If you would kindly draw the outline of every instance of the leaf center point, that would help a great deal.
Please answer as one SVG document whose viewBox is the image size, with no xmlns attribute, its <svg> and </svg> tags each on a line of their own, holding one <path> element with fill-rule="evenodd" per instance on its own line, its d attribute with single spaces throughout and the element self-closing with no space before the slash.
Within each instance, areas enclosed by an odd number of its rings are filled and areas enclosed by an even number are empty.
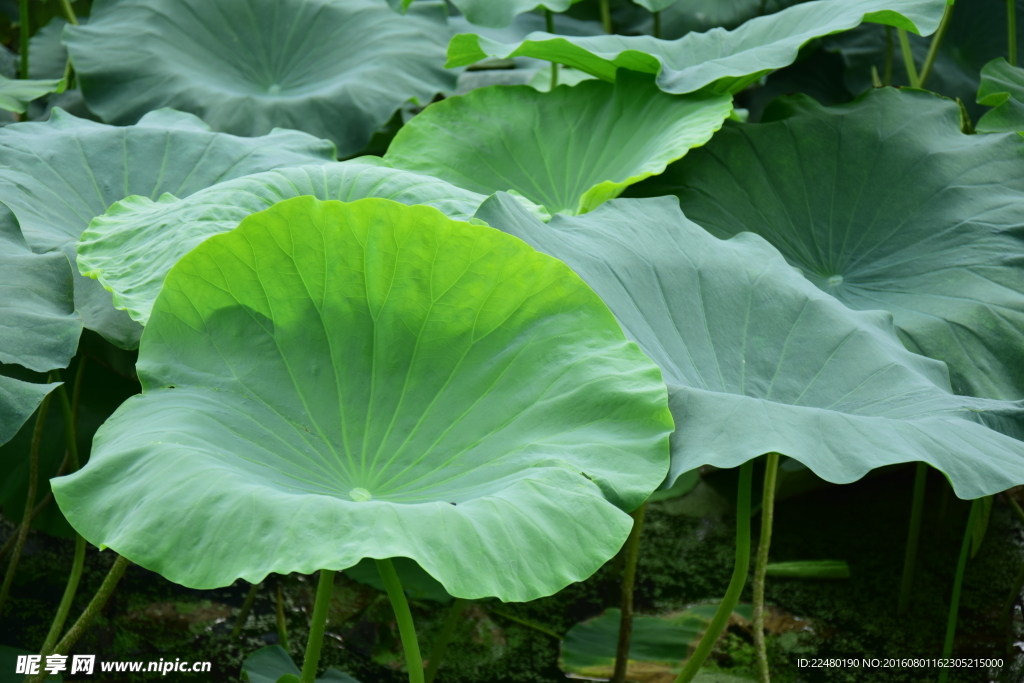
<svg viewBox="0 0 1024 683">
<path fill-rule="evenodd" d="M 349 497 L 356 502 L 365 502 L 372 499 L 372 494 L 365 488 L 358 487 L 350 490 L 349 493 Z"/>
</svg>

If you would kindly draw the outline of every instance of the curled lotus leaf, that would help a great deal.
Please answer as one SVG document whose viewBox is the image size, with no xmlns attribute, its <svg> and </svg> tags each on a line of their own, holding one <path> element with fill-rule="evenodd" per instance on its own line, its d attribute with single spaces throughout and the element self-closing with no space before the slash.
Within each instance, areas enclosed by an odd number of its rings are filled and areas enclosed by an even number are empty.
<svg viewBox="0 0 1024 683">
<path fill-rule="evenodd" d="M 145 326 L 166 274 L 186 253 L 209 237 L 234 229 L 243 218 L 289 198 L 308 195 L 324 200 L 350 201 L 370 197 L 385 198 L 405 204 L 420 204 L 436 208 L 453 219 L 469 220 L 485 197 L 431 177 L 377 165 L 372 157 L 355 161 L 288 168 L 256 174 L 217 184 L 183 199 L 165 195 L 154 201 L 145 197 L 131 197 L 112 206 L 107 213 L 94 219 L 82 235 L 77 248 L 79 269 L 86 276 L 95 278 L 112 293 L 114 307 L 127 311 L 134 320 Z"/>
<path fill-rule="evenodd" d="M 851 29 L 866 21 L 899 27 L 924 36 L 935 32 L 946 5 L 944 0 L 818 0 L 796 5 L 775 14 L 754 18 L 732 31 L 716 28 L 703 33 L 690 33 L 677 40 L 661 40 L 648 36 L 624 36 L 566 37 L 537 31 L 518 43 L 504 44 L 473 34 L 457 34 L 448 46 L 448 67 L 466 66 L 488 58 L 529 57 L 558 62 L 611 81 L 619 68 L 657 74 L 656 84 L 664 91 L 677 94 L 693 92 L 708 86 L 719 92 L 737 92 L 769 72 L 793 64 L 801 47 L 813 39 Z"/>
<path fill-rule="evenodd" d="M 1018 134 L 966 135 L 961 132 L 959 107 L 953 102 L 928 93 L 884 89 L 872 90 L 854 103 L 828 108 L 803 95 L 778 99 L 760 124 L 727 124 L 709 145 L 636 192 L 645 195 L 677 194 L 686 215 L 720 238 L 748 231 L 762 235 L 813 283 L 855 310 L 890 310 L 903 342 L 912 350 L 947 363 L 956 393 L 1010 400 L 1024 399 L 1024 236 L 1018 208 L 1024 200 L 1024 142 Z"/>
<path fill-rule="evenodd" d="M 118 124 L 132 124 L 149 111 L 167 107 L 195 113 L 217 130 L 245 136 L 263 135 L 278 127 L 300 130 L 335 141 L 342 156 L 355 155 L 404 103 L 411 99 L 425 105 L 439 92 L 454 89 L 455 75 L 441 67 L 449 35 L 443 3 L 419 3 L 402 17 L 380 0 L 142 0 L 95 0 L 88 25 L 67 27 L 63 35 L 89 108 L 107 121 Z"/>
<path fill-rule="evenodd" d="M 667 164 L 708 141 L 732 111 L 732 97 L 726 94 L 669 95 L 655 88 L 650 75 L 624 72 L 615 83 L 592 80 L 542 93 L 529 86 L 486 87 L 433 104 L 400 130 L 383 158 L 388 165 L 441 178 L 455 185 L 486 195 L 499 191 L 513 191 L 550 212 L 583 213 L 618 195 L 628 186 L 665 169 Z"/>
<path fill-rule="evenodd" d="M 67 83 L 62 79 L 50 80 L 34 80 L 8 79 L 0 74 L 0 109 L 21 114 L 27 111 L 29 103 L 47 94 L 64 92 Z"/>
<path fill-rule="evenodd" d="M 206 240 L 171 268 L 145 329 L 137 366 L 144 393 L 125 402 L 96 435 L 90 461 L 80 472 L 52 481 L 55 498 L 71 524 L 86 538 L 190 588 L 227 586 L 240 577 L 258 583 L 268 574 L 349 568 L 364 558 L 410 557 L 456 597 L 522 601 L 548 595 L 592 574 L 618 551 L 632 526 L 628 514 L 662 483 L 668 468 L 668 437 L 673 425 L 660 372 L 621 331 L 604 302 L 564 264 L 495 229 L 451 220 L 435 209 L 374 198 L 345 203 L 298 196 L 245 218 L 236 230 Z"/>
<path fill-rule="evenodd" d="M 896 334 L 891 313 L 880 311 L 854 311 L 814 285 L 793 268 L 773 246 L 755 233 L 745 232 L 723 241 L 683 216 L 676 198 L 617 199 L 582 217 L 557 216 L 547 225 L 526 213 L 506 194 L 488 198 L 476 215 L 570 265 L 607 302 L 627 333 L 664 372 L 677 429 L 673 436 L 670 482 L 682 473 L 707 464 L 729 469 L 770 451 L 790 456 L 832 483 L 849 483 L 880 466 L 915 461 L 926 462 L 945 473 L 960 498 L 977 498 L 1024 482 L 1024 403 L 953 395 L 944 363 L 907 351 Z"/>
<path fill-rule="evenodd" d="M 1024 69 L 1009 64 L 1004 58 L 1000 57 L 987 64 L 981 71 L 981 80 L 976 99 L 979 104 L 994 107 L 983 115 L 976 125 L 976 130 L 983 133 L 998 132 L 1013 132 L 1024 133 Z"/>
<path fill-rule="evenodd" d="M 37 253 L 61 251 L 75 264 L 75 244 L 93 217 L 103 214 L 111 204 L 134 194 L 155 198 L 168 192 L 182 197 L 218 182 L 282 166 L 334 160 L 333 144 L 296 131 L 277 131 L 260 138 L 243 138 L 211 131 L 207 125 L 192 115 L 165 109 L 146 115 L 136 126 L 116 127 L 85 120 L 55 109 L 48 121 L 12 124 L 0 129 L 0 196 L 17 218 L 27 244 Z M 74 302 L 86 326 L 124 348 L 136 347 L 142 329 L 123 312 L 113 308 L 110 295 L 98 283 L 78 275 L 75 267 Z M 63 280 L 56 279 L 53 287 L 64 287 Z"/>
</svg>

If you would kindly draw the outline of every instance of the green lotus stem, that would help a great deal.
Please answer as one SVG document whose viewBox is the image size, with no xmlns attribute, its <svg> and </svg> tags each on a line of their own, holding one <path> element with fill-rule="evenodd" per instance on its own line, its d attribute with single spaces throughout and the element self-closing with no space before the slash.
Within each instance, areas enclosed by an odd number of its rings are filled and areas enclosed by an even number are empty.
<svg viewBox="0 0 1024 683">
<path fill-rule="evenodd" d="M 981 497 L 972 501 L 970 510 L 962 543 L 955 576 L 945 638 L 941 658 L 949 658 L 952 653 L 957 623 L 959 606 L 964 573 L 969 555 L 975 522 L 981 510 Z M 949 675 L 949 667 L 943 667 L 940 671 L 939 683 L 946 683 Z"/>
<path fill-rule="evenodd" d="M 30 21 L 28 5 L 28 0 L 19 0 L 19 29 L 20 75 L 22 79 L 29 79 L 29 55 L 30 33 Z"/>
<path fill-rule="evenodd" d="M 79 618 L 71 628 L 49 654 L 61 654 L 66 655 L 78 640 L 98 613 L 102 610 L 130 563 L 127 559 L 122 556 L 118 555 L 107 575 L 94 596 Z"/>
<path fill-rule="evenodd" d="M 31 515 L 34 509 L 37 486 L 39 452 L 46 415 L 48 411 L 51 395 L 49 393 L 42 401 L 37 411 L 37 417 L 33 432 L 33 436 L 30 449 L 28 487 L 22 524 L 19 526 L 12 556 L 0 592 L 0 615 L 2 615 L 4 606 L 8 596 L 30 526 Z"/>
<path fill-rule="evenodd" d="M 546 8 L 545 10 L 546 31 L 551 34 L 555 34 L 554 19 L 554 15 L 552 11 Z M 558 66 L 557 62 L 552 61 L 550 65 L 551 71 L 551 85 L 549 90 L 553 91 L 558 82 Z"/>
<path fill-rule="evenodd" d="M 773 524 L 775 494 L 780 456 L 777 452 L 768 453 L 765 472 L 761 516 L 761 527 L 758 548 L 756 557 L 753 584 L 753 632 L 758 674 L 760 683 L 769 683 L 770 678 L 764 634 L 764 594 L 768 560 Z"/>
<path fill-rule="evenodd" d="M 601 20 L 604 31 L 608 34 L 612 34 L 613 30 L 610 8 L 610 0 L 599 0 Z"/>
<path fill-rule="evenodd" d="M 925 496 L 927 476 L 927 464 L 918 461 L 916 468 L 910 520 L 897 613 L 902 616 L 908 610 L 913 584 L 913 577 L 919 544 Z"/>
<path fill-rule="evenodd" d="M 653 21 L 653 37 L 660 39 L 662 31 L 661 30 L 661 11 L 656 11 L 652 13 Z"/>
<path fill-rule="evenodd" d="M 935 61 L 939 47 L 948 28 L 953 12 L 954 6 L 953 2 L 948 1 L 939 25 L 933 37 L 919 76 L 918 87 L 923 87 L 931 71 Z"/>
<path fill-rule="evenodd" d="M 610 683 L 625 683 L 629 657 L 633 615 L 634 586 L 639 554 L 639 547 L 646 507 L 646 502 L 631 513 L 633 520 L 633 525 L 626 542 L 625 551 L 625 564 L 623 574 L 621 593 L 621 615 L 614 672 Z"/>
<path fill-rule="evenodd" d="M 728 589 L 713 618 L 691 657 L 690 657 L 673 683 L 690 683 L 695 677 L 723 631 L 726 627 L 744 587 L 749 569 L 750 551 L 750 517 L 753 462 L 749 461 L 741 465 L 738 488 L 736 526 L 736 549 L 734 570 Z"/>
<path fill-rule="evenodd" d="M 489 606 L 488 612 L 535 630 L 560 641 L 563 639 L 563 636 L 552 630 L 536 623 L 515 616 L 493 608 Z"/>
<path fill-rule="evenodd" d="M 256 583 L 251 585 L 238 615 L 232 631 L 231 638 L 236 640 L 241 634 L 241 632 L 252 608 L 260 587 L 261 583 Z"/>
<path fill-rule="evenodd" d="M 1007 6 L 1008 47 L 1008 63 L 1012 66 L 1017 66 L 1017 41 L 1016 18 L 1016 0 L 1006 0 Z"/>
<path fill-rule="evenodd" d="M 407 600 L 399 578 L 390 559 L 377 559 L 376 563 L 392 605 L 396 617 L 403 646 L 405 653 L 410 683 L 425 683 L 422 661 L 414 624 Z"/>
<path fill-rule="evenodd" d="M 908 35 L 905 29 L 899 28 L 897 32 L 900 44 L 905 67 L 907 73 L 910 86 L 916 88 L 920 87 L 920 82 Z"/>
<path fill-rule="evenodd" d="M 314 683 L 318 667 L 322 646 L 328 611 L 333 593 L 335 570 L 320 569 L 318 585 L 301 676 L 301 683 Z"/>
<path fill-rule="evenodd" d="M 69 0 L 60 0 L 61 11 L 65 19 L 71 24 L 78 25 L 79 23 Z"/>
<path fill-rule="evenodd" d="M 885 26 L 886 40 L 886 48 L 884 68 L 882 79 L 884 87 L 892 85 L 892 77 L 894 57 L 894 48 L 892 36 L 892 26 Z"/>
<path fill-rule="evenodd" d="M 1023 562 L 1014 581 L 1013 586 L 1003 608 L 1001 615 L 1001 621 L 1009 629 L 1009 622 L 1012 612 L 1013 603 L 1017 598 L 1024 587 L 1024 564 Z M 1020 522 L 1024 525 L 1024 511 L 1011 496 L 1004 494 L 1004 497 L 1011 506 Z"/>
<path fill-rule="evenodd" d="M 284 611 L 282 589 L 279 581 L 276 587 L 276 624 L 278 635 L 279 643 L 286 651 L 290 650 L 290 644 Z"/>
<path fill-rule="evenodd" d="M 428 665 L 425 675 L 425 683 L 433 683 L 441 662 L 450 643 L 468 600 L 456 597 L 451 606 L 441 631 L 432 647 L 428 659 Z"/>
<path fill-rule="evenodd" d="M 81 535 L 76 533 L 75 550 L 72 567 L 59 607 L 41 649 L 43 655 L 49 652 L 60 636 L 74 599 L 84 566 L 86 547 L 85 539 Z M 67 455 L 71 473 L 76 472 L 80 466 L 77 445 L 77 433 L 73 408 L 63 384 L 56 389 L 63 419 Z M 59 371 L 54 371 L 56 379 L 60 379 Z M 75 391 L 80 383 L 76 382 Z"/>
</svg>

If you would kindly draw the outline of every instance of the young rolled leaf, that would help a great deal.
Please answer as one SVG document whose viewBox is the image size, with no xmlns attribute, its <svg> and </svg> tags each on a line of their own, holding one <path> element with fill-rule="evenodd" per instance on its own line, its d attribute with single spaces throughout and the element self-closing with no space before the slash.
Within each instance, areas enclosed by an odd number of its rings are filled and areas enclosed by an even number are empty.
<svg viewBox="0 0 1024 683">
<path fill-rule="evenodd" d="M 457 34 L 449 44 L 447 67 L 466 66 L 488 58 L 530 57 L 562 63 L 612 82 L 619 68 L 657 74 L 656 84 L 664 91 L 677 94 L 693 92 L 711 85 L 716 92 L 737 92 L 769 72 L 793 63 L 801 46 L 813 39 L 850 29 L 866 21 L 896 26 L 926 36 L 936 30 L 946 5 L 945 0 L 818 0 L 796 5 L 775 14 L 754 18 L 733 31 L 713 29 L 704 33 L 690 33 L 675 41 L 659 40 L 649 36 L 625 36 L 567 37 L 537 31 L 518 43 L 504 44 L 472 34 Z"/>
<path fill-rule="evenodd" d="M 48 121 L 13 124 L 0 129 L 0 195 L 18 219 L 27 244 L 37 253 L 62 250 L 74 265 L 76 241 L 93 217 L 103 214 L 111 204 L 134 194 L 157 198 L 166 191 L 182 197 L 220 181 L 288 165 L 334 160 L 333 144 L 295 131 L 278 131 L 262 138 L 243 138 L 211 132 L 208 126 L 192 115 L 165 109 L 147 115 L 134 127 L 116 127 L 79 119 L 56 108 Z M 137 345 L 141 328 L 124 313 L 112 308 L 110 295 L 95 282 L 75 274 L 75 305 L 87 328 L 95 330 L 114 343 L 129 349 Z M 55 290 L 66 286 L 58 277 L 52 284 Z M 59 299 L 61 292 L 53 291 L 52 298 Z"/>
<path fill-rule="evenodd" d="M 384 157 L 388 165 L 441 178 L 458 186 L 486 195 L 499 191 L 514 191 L 553 213 L 584 213 L 619 194 L 628 186 L 665 169 L 667 164 L 708 141 L 733 110 L 730 95 L 699 94 L 683 97 L 665 94 L 653 86 L 651 76 L 626 72 L 613 84 L 592 80 L 542 93 L 528 86 L 486 87 L 433 104 L 399 131 Z"/>
<path fill-rule="evenodd" d="M 449 35 L 443 6 L 435 3 L 418 4 L 401 17 L 380 0 L 144 0 L 128 3 L 115 0 L 95 0 L 88 25 L 67 27 L 63 35 L 89 108 L 108 122 L 130 125 L 152 110 L 167 106 L 198 115 L 216 130 L 246 136 L 265 135 L 277 127 L 301 130 L 335 142 L 342 157 L 357 153 L 402 104 L 412 99 L 427 105 L 437 92 L 453 89 L 456 76 L 441 67 Z"/>
<path fill-rule="evenodd" d="M 21 114 L 27 110 L 29 103 L 47 94 L 63 92 L 67 84 L 63 79 L 51 80 L 36 80 L 8 79 L 0 74 L 0 109 Z"/>
<path fill-rule="evenodd" d="M 977 95 L 978 104 L 994 107 L 982 116 L 975 126 L 977 133 L 1012 132 L 1024 133 L 1024 69 L 1010 65 L 1004 58 L 1000 57 L 985 65 L 981 72 L 981 80 Z"/>
<path fill-rule="evenodd" d="M 456 597 L 523 601 L 550 594 L 591 574 L 619 550 L 631 526 L 628 514 L 662 482 L 668 467 L 668 435 L 673 428 L 659 371 L 622 332 L 604 302 L 563 264 L 490 227 L 452 221 L 434 208 L 368 198 L 348 204 L 298 196 L 244 219 L 237 229 L 204 242 L 171 268 L 145 329 L 137 366 L 144 393 L 124 403 L 96 436 L 90 463 L 76 474 L 53 481 L 54 495 L 70 522 L 92 543 L 108 547 L 177 583 L 196 588 L 225 586 L 242 577 L 255 584 L 268 574 L 349 568 L 364 558 L 410 557 Z"/>
<path fill-rule="evenodd" d="M 284 648 L 279 645 L 272 645 L 255 651 L 246 658 L 242 665 L 243 678 L 250 683 L 278 683 L 280 678 L 289 674 L 298 678 L 301 671 Z M 355 679 L 343 673 L 332 667 L 316 678 L 316 683 L 360 683 Z"/>
<path fill-rule="evenodd" d="M 522 210 L 509 196 L 498 194 L 483 204 L 477 216 L 567 263 L 603 297 L 626 331 L 663 370 L 677 427 L 672 439 L 673 456 L 669 484 L 681 473 L 708 464 L 727 469 L 770 451 L 790 456 L 832 483 L 849 483 L 884 465 L 921 460 L 946 473 L 958 497 L 974 498 L 1024 483 L 1024 416 L 1024 404 L 959 396 L 951 393 L 945 364 L 905 350 L 895 332 L 891 314 L 881 311 L 853 311 L 803 277 L 763 238 L 747 231 L 723 242 L 683 216 L 675 197 L 641 200 L 618 199 L 582 217 L 557 216 L 546 225 Z"/>
<path fill-rule="evenodd" d="M 960 131 L 960 110 L 954 102 L 926 93 L 877 88 L 851 104 L 827 108 L 802 95 L 781 99 L 766 111 L 767 123 L 727 125 L 709 145 L 636 192 L 640 195 L 678 194 L 685 215 L 721 238 L 752 230 L 768 240 L 813 283 L 855 310 L 890 310 L 906 347 L 949 364 L 953 389 L 958 393 L 1012 400 L 1024 398 L 1024 240 L 1018 208 L 1024 200 L 1024 141 L 1017 135 L 965 135 Z"/>
<path fill-rule="evenodd" d="M 222 182 L 180 200 L 166 194 L 154 202 L 146 197 L 131 197 L 112 206 L 107 213 L 94 219 L 82 236 L 77 247 L 79 269 L 85 275 L 96 279 L 113 294 L 113 307 L 126 310 L 133 320 L 145 325 L 167 272 L 188 252 L 207 238 L 234 229 L 243 218 L 291 197 L 310 195 L 319 199 L 349 201 L 370 197 L 379 197 L 410 205 L 419 204 L 435 207 L 453 219 L 469 220 L 485 197 L 434 178 L 376 165 L 373 158 L 364 158 L 356 161 L 286 168 Z"/>
</svg>

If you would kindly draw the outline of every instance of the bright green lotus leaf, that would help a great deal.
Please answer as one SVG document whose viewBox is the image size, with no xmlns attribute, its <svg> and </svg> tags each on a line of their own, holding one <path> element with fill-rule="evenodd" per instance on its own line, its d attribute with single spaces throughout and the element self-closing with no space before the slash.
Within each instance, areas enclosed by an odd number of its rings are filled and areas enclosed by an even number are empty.
<svg viewBox="0 0 1024 683">
<path fill-rule="evenodd" d="M 626 338 L 603 302 L 565 265 L 494 229 L 451 220 L 435 209 L 372 198 L 348 204 L 298 196 L 244 219 L 236 230 L 207 239 L 170 270 L 145 329 L 137 366 L 144 394 L 128 400 L 96 435 L 89 465 L 52 483 L 56 499 L 72 525 L 92 543 L 108 547 L 177 583 L 198 589 L 229 585 L 240 576 L 257 583 L 268 574 L 349 568 L 364 558 L 409 557 L 458 597 L 524 601 L 550 594 L 593 573 L 622 546 L 631 525 L 628 515 L 663 481 L 668 465 L 668 435 L 673 427 L 659 370 Z"/>
<path fill-rule="evenodd" d="M 403 557 L 398 557 L 393 559 L 393 565 L 405 592 L 410 599 L 417 600 L 425 600 L 441 603 L 449 603 L 453 599 L 439 582 L 427 573 L 413 560 Z M 354 580 L 374 588 L 382 592 L 386 591 L 380 572 L 375 561 L 371 559 L 364 559 L 355 565 L 345 570 L 345 575 Z"/>
<path fill-rule="evenodd" d="M 680 671 L 707 629 L 718 608 L 718 603 L 705 603 L 692 606 L 680 612 L 659 616 L 634 615 L 626 679 L 640 681 L 669 680 Z M 591 680 L 603 680 L 611 677 L 615 666 L 615 657 L 621 618 L 621 611 L 612 607 L 597 617 L 577 624 L 568 631 L 562 643 L 559 666 L 565 673 Z M 746 623 L 751 617 L 749 605 L 739 606 L 732 619 Z"/>
<path fill-rule="evenodd" d="M 805 96 L 784 98 L 766 112 L 769 124 L 727 124 L 709 145 L 636 193 L 654 196 L 677 194 L 686 215 L 719 237 L 752 230 L 766 238 L 814 284 L 856 310 L 886 309 L 893 314 L 902 339 L 911 350 L 947 362 L 956 393 L 1013 400 L 1024 398 L 1024 242 L 1018 208 L 1024 200 L 1024 141 L 1018 135 L 963 135 L 956 103 L 927 93 L 876 89 L 851 104 L 825 108 Z"/>
<path fill-rule="evenodd" d="M 46 395 L 58 387 L 62 383 L 37 384 L 20 380 L 0 374 L 0 445 L 9 442 L 35 411 Z"/>
<path fill-rule="evenodd" d="M 294 676 L 297 682 L 301 671 L 284 648 L 279 645 L 272 645 L 255 651 L 244 660 L 242 667 L 242 677 L 249 683 L 279 683 L 283 676 Z M 327 669 L 323 674 L 315 679 L 316 683 L 360 683 L 355 679 L 343 673 L 332 667 Z"/>
<path fill-rule="evenodd" d="M 1024 69 L 1009 65 L 1004 58 L 1000 57 L 987 64 L 981 71 L 981 81 L 976 100 L 979 104 L 993 107 L 976 123 L 976 130 L 983 133 L 998 132 L 1015 132 L 1024 133 Z"/>
<path fill-rule="evenodd" d="M 452 89 L 456 77 L 442 68 L 445 47 L 450 35 L 441 3 L 420 3 L 401 17 L 380 0 L 144 0 L 131 2 L 95 0 L 88 25 L 65 28 L 64 37 L 88 106 L 106 121 L 118 124 L 134 123 L 151 110 L 170 107 L 198 115 L 216 130 L 246 136 L 263 135 L 278 127 L 301 130 L 336 142 L 341 157 L 356 154 L 407 100 L 428 104 L 438 92 Z"/>
<path fill-rule="evenodd" d="M 737 92 L 770 71 L 789 65 L 796 59 L 800 47 L 812 39 L 853 28 L 865 21 L 896 26 L 926 36 L 936 29 L 945 7 L 945 0 L 818 0 L 793 6 L 775 14 L 754 18 L 733 31 L 713 29 L 704 33 L 690 33 L 675 41 L 659 40 L 649 36 L 562 37 L 537 31 L 516 44 L 503 44 L 472 34 L 457 34 L 449 44 L 447 67 L 466 66 L 488 58 L 530 57 L 558 62 L 582 70 L 609 81 L 614 80 L 618 68 L 657 74 L 657 86 L 668 93 L 689 93 L 713 84 L 717 92 Z"/>
<path fill-rule="evenodd" d="M 72 270 L 66 256 L 59 252 L 36 254 L 30 248 L 13 213 L 6 205 L 0 203 L 0 363 L 17 364 L 38 372 L 66 367 L 76 351 L 82 328 L 82 318 L 74 311 Z"/>
<path fill-rule="evenodd" d="M 63 79 L 53 80 L 32 80 L 10 79 L 0 75 L 0 109 L 21 114 L 26 111 L 30 102 L 51 93 L 59 93 L 64 91 L 66 83 Z"/>
<path fill-rule="evenodd" d="M 112 293 L 114 307 L 127 311 L 133 320 L 145 325 L 164 278 L 172 266 L 193 248 L 209 237 L 235 228 L 243 218 L 291 197 L 310 195 L 319 199 L 349 201 L 370 197 L 379 197 L 403 203 L 433 206 L 452 218 L 468 221 L 485 197 L 435 178 L 379 166 L 372 157 L 360 160 L 322 165 L 294 167 L 252 175 L 217 184 L 181 200 L 167 194 L 154 201 L 145 197 L 131 197 L 113 205 L 106 214 L 93 219 L 78 243 L 78 267 L 84 275 L 95 278 Z"/>
<path fill-rule="evenodd" d="M 296 131 L 277 131 L 261 138 L 243 138 L 211 131 L 202 121 L 189 114 L 167 110 L 150 113 L 133 127 L 115 127 L 80 119 L 56 108 L 48 121 L 13 124 L 0 129 L 0 196 L 15 214 L 29 246 L 38 253 L 61 250 L 75 263 L 75 243 L 92 218 L 103 214 L 111 204 L 134 194 L 156 198 L 166 192 L 182 197 L 219 182 L 283 166 L 334 160 L 333 144 Z M 110 295 L 99 284 L 75 273 L 75 305 L 87 326 L 113 342 L 129 349 L 137 345 L 141 328 L 123 312 L 112 308 Z"/>
<path fill-rule="evenodd" d="M 399 131 L 383 159 L 391 166 L 441 178 L 453 184 L 486 195 L 510 189 L 552 212 L 585 213 L 642 179 L 663 171 L 667 164 L 710 139 L 733 109 L 730 95 L 697 94 L 683 97 L 665 94 L 653 86 L 651 76 L 624 72 L 616 83 L 589 81 L 543 93 L 527 86 L 483 88 L 433 104 Z"/>
<path fill-rule="evenodd" d="M 582 217 L 555 216 L 547 225 L 527 214 L 510 198 L 500 194 L 485 201 L 477 216 L 567 263 L 606 301 L 628 334 L 663 369 L 677 426 L 669 484 L 680 474 L 706 464 L 728 469 L 770 451 L 800 460 L 824 480 L 849 484 L 878 466 L 923 460 L 946 474 L 960 498 L 974 498 L 1024 483 L 1024 429 L 1024 404 L 953 395 L 945 364 L 905 350 L 886 311 L 853 311 L 803 277 L 763 238 L 747 231 L 723 242 L 683 216 L 675 197 L 615 200 Z"/>
</svg>

